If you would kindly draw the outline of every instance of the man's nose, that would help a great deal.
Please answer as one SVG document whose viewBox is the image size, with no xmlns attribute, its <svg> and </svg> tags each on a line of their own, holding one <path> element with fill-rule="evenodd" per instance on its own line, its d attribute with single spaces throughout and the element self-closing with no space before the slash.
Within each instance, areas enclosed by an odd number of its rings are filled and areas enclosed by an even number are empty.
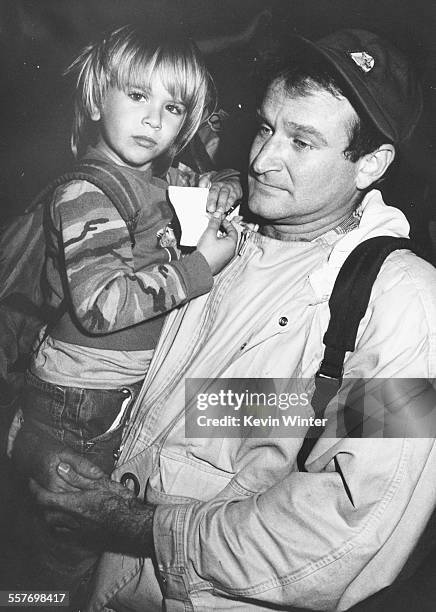
<svg viewBox="0 0 436 612">
<path fill-rule="evenodd" d="M 159 107 L 150 104 L 146 107 L 142 121 L 143 125 L 147 124 L 153 129 L 159 130 L 162 126 L 161 110 Z"/>
<path fill-rule="evenodd" d="M 281 156 L 283 152 L 279 141 L 272 137 L 266 141 L 260 144 L 254 141 L 251 153 L 252 162 L 251 167 L 255 174 L 264 174 L 271 171 L 281 171 L 282 165 Z"/>
</svg>

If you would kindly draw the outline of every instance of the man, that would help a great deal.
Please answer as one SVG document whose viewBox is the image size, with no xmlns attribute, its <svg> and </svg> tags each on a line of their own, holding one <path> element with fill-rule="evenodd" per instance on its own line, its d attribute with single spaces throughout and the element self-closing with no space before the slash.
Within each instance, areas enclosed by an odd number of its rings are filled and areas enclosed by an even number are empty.
<svg viewBox="0 0 436 612">
<path fill-rule="evenodd" d="M 261 610 L 303 608 L 342 611 L 393 582 L 423 531 L 435 504 L 436 447 L 433 438 L 363 439 L 322 435 L 305 461 L 305 472 L 298 471 L 297 458 L 307 427 L 295 436 L 273 438 L 270 430 L 262 437 L 185 437 L 185 380 L 203 379 L 203 400 L 218 379 L 294 379 L 306 398 L 323 354 L 322 338 L 329 320 L 328 299 L 340 266 L 357 244 L 374 235 L 407 236 L 408 224 L 400 212 L 383 204 L 380 192 L 370 187 L 382 179 L 394 158 L 397 145 L 411 134 L 421 112 L 421 94 L 403 57 L 387 43 L 369 32 L 351 30 L 334 33 L 316 45 L 302 39 L 287 65 L 272 76 L 259 111 L 259 128 L 250 154 L 249 209 L 260 218 L 260 230 L 245 232 L 237 257 L 224 269 L 209 296 L 196 299 L 170 318 L 164 330 L 127 436 L 116 477 L 135 491 L 106 480 L 84 463 L 62 458 L 56 470 L 77 492 L 56 492 L 32 483 L 40 502 L 51 510 L 72 513 L 86 537 L 104 537 L 105 554 L 100 564 L 88 610 L 160 610 L 164 600 L 165 610 Z M 435 377 L 435 322 L 436 274 L 432 267 L 405 250 L 388 257 L 373 287 L 369 307 L 360 325 L 355 352 L 345 355 L 344 388 L 351 379 L 430 379 Z M 337 404 L 332 401 L 325 414 L 334 420 Z M 186 416 L 197 409 L 187 398 Z M 312 414 L 301 402 L 299 417 Z"/>
</svg>

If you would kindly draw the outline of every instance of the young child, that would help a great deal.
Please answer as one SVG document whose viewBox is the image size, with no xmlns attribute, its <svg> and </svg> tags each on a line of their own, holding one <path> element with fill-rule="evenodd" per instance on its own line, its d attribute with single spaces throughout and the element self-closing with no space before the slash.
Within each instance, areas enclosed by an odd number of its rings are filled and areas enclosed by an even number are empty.
<svg viewBox="0 0 436 612">
<path fill-rule="evenodd" d="M 108 474 L 112 470 L 128 411 L 146 373 L 167 312 L 193 298 L 210 290 L 214 276 L 234 254 L 236 238 L 233 228 L 225 222 L 226 235 L 218 239 L 216 229 L 206 230 L 195 251 L 180 260 L 168 227 L 172 219 L 172 212 L 166 200 L 167 181 L 156 176 L 167 170 L 173 158 L 190 140 L 200 125 L 209 96 L 210 77 L 195 46 L 187 40 L 154 42 L 131 27 L 127 26 L 115 31 L 99 43 L 88 46 L 68 69 L 78 77 L 72 140 L 73 151 L 82 159 L 103 160 L 117 166 L 134 192 L 142 194 L 143 205 L 135 233 L 136 245 L 132 247 L 126 225 L 110 200 L 96 187 L 87 181 L 73 181 L 57 189 L 50 207 L 50 230 L 47 237 L 46 275 L 49 305 L 56 308 L 67 298 L 68 308 L 52 330 L 41 333 L 40 344 L 28 371 L 23 401 L 24 424 L 16 442 L 19 446 L 21 436 L 30 430 L 41 434 L 41 440 L 51 439 L 87 456 Z M 207 205 L 217 217 L 241 195 L 239 181 L 230 179 L 213 185 Z"/>
<path fill-rule="evenodd" d="M 145 376 L 167 312 L 212 288 L 213 277 L 233 256 L 236 245 L 236 231 L 221 215 L 242 193 L 237 178 L 215 183 L 210 191 L 208 205 L 214 216 L 194 252 L 180 259 L 169 227 L 173 215 L 166 198 L 167 181 L 162 177 L 176 154 L 190 141 L 204 116 L 209 96 L 210 77 L 194 44 L 183 40 L 156 42 L 131 27 L 122 27 L 97 44 L 88 45 L 68 70 L 77 75 L 77 91 L 71 148 L 80 159 L 102 160 L 116 166 L 142 203 L 132 246 L 127 226 L 106 194 L 89 182 L 76 180 L 56 189 L 50 208 L 45 271 L 48 305 L 58 309 L 66 297 L 68 307 L 53 329 L 43 330 L 27 376 L 23 399 L 23 424 L 15 441 L 14 458 L 23 470 L 47 487 L 46 475 L 39 470 L 38 455 L 64 448 L 83 454 L 109 475 L 113 467 L 126 418 Z M 85 574 L 89 574 L 97 557 L 90 543 L 75 542 L 72 522 L 63 516 L 55 524 L 57 535 L 40 520 L 33 528 L 35 555 L 34 564 L 50 589 L 67 588 L 74 592 Z M 213 173 L 208 173 L 200 182 L 213 180 Z M 216 236 L 221 220 L 224 236 Z M 39 577 L 35 586 L 44 587 Z"/>
</svg>

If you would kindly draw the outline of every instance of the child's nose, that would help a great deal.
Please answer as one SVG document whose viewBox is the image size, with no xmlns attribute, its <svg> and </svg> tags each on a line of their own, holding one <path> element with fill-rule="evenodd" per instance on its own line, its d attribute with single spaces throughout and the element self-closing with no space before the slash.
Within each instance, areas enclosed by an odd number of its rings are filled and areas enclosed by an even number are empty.
<svg viewBox="0 0 436 612">
<path fill-rule="evenodd" d="M 161 113 L 159 109 L 150 105 L 144 114 L 142 121 L 142 125 L 148 124 L 151 128 L 156 129 L 161 129 Z"/>
</svg>

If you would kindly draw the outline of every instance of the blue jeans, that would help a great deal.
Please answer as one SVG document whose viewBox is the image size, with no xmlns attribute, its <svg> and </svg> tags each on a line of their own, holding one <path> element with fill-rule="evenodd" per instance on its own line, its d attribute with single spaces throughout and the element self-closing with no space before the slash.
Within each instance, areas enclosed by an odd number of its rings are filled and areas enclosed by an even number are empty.
<svg viewBox="0 0 436 612">
<path fill-rule="evenodd" d="M 60 448 L 67 447 L 93 462 L 109 475 L 113 469 L 121 441 L 122 431 L 127 420 L 134 400 L 139 392 L 142 383 L 111 390 L 96 390 L 52 385 L 27 372 L 22 399 L 23 424 L 14 444 L 20 444 L 20 437 L 27 433 L 35 434 L 41 442 L 39 452 L 44 453 L 44 444 L 56 442 Z M 31 588 L 39 590 L 69 590 L 72 603 L 70 610 L 76 610 L 86 595 L 87 586 L 94 569 L 100 553 L 87 542 L 80 539 L 80 530 L 54 530 L 47 525 L 38 507 L 33 507 L 26 519 L 33 552 L 31 561 L 33 574 Z M 115 420 L 120 421 L 113 427 Z"/>
<path fill-rule="evenodd" d="M 45 382 L 28 371 L 22 398 L 22 406 L 24 419 L 23 431 L 36 433 L 43 439 L 48 437 L 82 455 L 97 465 L 109 475 L 113 469 L 120 443 L 123 428 L 128 418 L 132 404 L 139 392 L 142 382 L 116 389 L 103 390 L 61 386 Z M 111 428 L 123 407 L 123 414 L 116 428 Z"/>
</svg>

